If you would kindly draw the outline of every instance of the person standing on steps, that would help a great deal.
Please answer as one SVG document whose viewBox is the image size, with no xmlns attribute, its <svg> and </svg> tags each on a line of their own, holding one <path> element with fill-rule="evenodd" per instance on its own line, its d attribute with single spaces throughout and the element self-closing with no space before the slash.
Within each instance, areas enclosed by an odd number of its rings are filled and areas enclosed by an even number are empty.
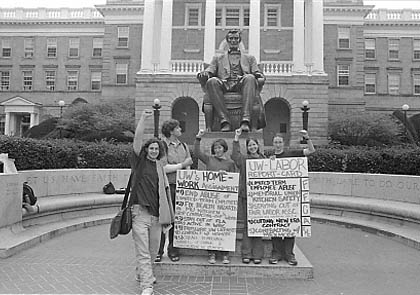
<svg viewBox="0 0 420 295">
<path fill-rule="evenodd" d="M 241 248 L 242 262 L 246 264 L 253 260 L 254 264 L 261 264 L 264 253 L 264 246 L 262 237 L 249 237 L 248 234 L 247 209 L 247 200 L 246 177 L 246 159 L 262 159 L 266 157 L 260 152 L 259 144 L 257 140 L 253 138 L 246 138 L 246 145 L 247 155 L 242 155 L 240 151 L 239 138 L 242 133 L 242 128 L 240 128 L 235 131 L 235 135 L 233 143 L 233 149 L 231 157 L 239 169 L 240 170 L 239 183 L 239 206 L 243 212 L 245 224 L 244 228 L 243 237 Z"/>
<path fill-rule="evenodd" d="M 279 260 L 285 259 L 289 265 L 293 265 L 294 266 L 298 264 L 293 250 L 295 243 L 295 237 L 272 237 L 272 253 L 268 263 L 272 264 L 277 264 Z M 307 156 L 315 152 L 314 146 L 306 130 L 301 130 L 300 133 L 307 142 L 308 148 L 302 149 L 284 149 L 284 140 L 281 134 L 277 134 L 273 137 L 274 155 L 271 156 L 271 159 L 279 158 L 292 157 L 302 157 Z"/>
<path fill-rule="evenodd" d="M 204 130 L 199 130 L 195 140 L 194 147 L 194 153 L 206 166 L 206 170 L 211 171 L 237 172 L 236 171 L 235 163 L 225 154 L 228 150 L 228 145 L 224 139 L 218 139 L 213 142 L 211 146 L 211 155 L 202 152 L 200 148 L 201 138 L 205 134 Z M 222 256 L 222 264 L 228 264 L 230 263 L 228 251 L 220 251 L 208 250 L 209 256 L 208 262 L 211 264 L 216 264 L 216 255 L 219 254 Z"/>
<path fill-rule="evenodd" d="M 187 145 L 179 140 L 182 133 L 179 121 L 172 119 L 163 122 L 161 130 L 164 137 L 163 137 L 162 141 L 165 147 L 166 152 L 166 156 L 164 160 L 168 165 L 165 166 L 165 171 L 167 175 L 169 182 L 171 197 L 173 208 L 175 208 L 176 182 L 176 171 L 180 169 L 189 169 L 193 162 Z M 174 226 L 172 223 L 172 227 L 168 232 L 168 242 L 167 253 L 172 262 L 180 261 L 179 249 L 173 246 L 174 236 Z M 164 253 L 165 239 L 165 235 L 162 231 L 162 235 L 159 250 L 155 262 L 160 262 Z M 173 168 L 175 164 L 176 169 Z"/>
</svg>

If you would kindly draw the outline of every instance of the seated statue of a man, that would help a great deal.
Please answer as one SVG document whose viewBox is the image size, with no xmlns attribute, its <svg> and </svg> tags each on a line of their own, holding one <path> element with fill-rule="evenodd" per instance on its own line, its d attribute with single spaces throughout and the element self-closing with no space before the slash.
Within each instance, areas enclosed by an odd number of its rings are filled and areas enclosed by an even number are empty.
<svg viewBox="0 0 420 295">
<path fill-rule="evenodd" d="M 196 76 L 202 84 L 204 84 L 216 114 L 220 119 L 221 127 L 221 131 L 226 132 L 231 131 L 232 127 L 228 112 L 224 99 L 225 92 L 237 92 L 242 94 L 242 112 L 240 124 L 240 128 L 245 132 L 250 132 L 250 125 L 252 106 L 256 97 L 258 88 L 261 88 L 265 81 L 265 77 L 258 67 L 255 57 L 244 53 L 240 51 L 239 46 L 241 39 L 239 30 L 230 30 L 226 36 L 226 40 L 229 46 L 229 50 L 223 54 L 213 57 L 211 64 Z"/>
</svg>

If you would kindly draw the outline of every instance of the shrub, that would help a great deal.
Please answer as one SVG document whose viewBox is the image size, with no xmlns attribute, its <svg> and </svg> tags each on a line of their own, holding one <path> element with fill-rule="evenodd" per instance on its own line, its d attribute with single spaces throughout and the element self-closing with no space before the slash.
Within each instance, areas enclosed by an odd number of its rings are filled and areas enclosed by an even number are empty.
<svg viewBox="0 0 420 295">
<path fill-rule="evenodd" d="M 374 146 L 393 145 L 401 142 L 400 136 L 401 132 L 400 127 L 392 115 L 380 115 L 364 113 L 365 114 L 355 114 L 342 116 L 329 124 L 329 134 L 332 141 L 344 145 L 359 145 Z"/>
</svg>

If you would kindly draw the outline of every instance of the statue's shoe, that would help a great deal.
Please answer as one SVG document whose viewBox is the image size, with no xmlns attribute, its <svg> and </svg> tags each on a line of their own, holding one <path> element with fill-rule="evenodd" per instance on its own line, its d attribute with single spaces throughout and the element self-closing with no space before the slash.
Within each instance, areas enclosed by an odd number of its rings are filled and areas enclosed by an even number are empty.
<svg viewBox="0 0 420 295">
<path fill-rule="evenodd" d="M 231 130 L 231 126 L 230 124 L 226 122 L 227 123 L 222 124 L 221 131 L 224 132 L 230 132 Z"/>
</svg>

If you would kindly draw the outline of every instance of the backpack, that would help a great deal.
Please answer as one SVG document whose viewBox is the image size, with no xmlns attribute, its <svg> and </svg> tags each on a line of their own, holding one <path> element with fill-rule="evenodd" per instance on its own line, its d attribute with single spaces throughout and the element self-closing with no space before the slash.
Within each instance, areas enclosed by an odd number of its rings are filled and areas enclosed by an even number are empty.
<svg viewBox="0 0 420 295">
<path fill-rule="evenodd" d="M 37 197 L 36 197 L 34 192 L 32 188 L 26 183 L 28 182 L 24 182 L 23 185 L 23 192 L 22 194 L 23 202 L 26 202 L 27 198 L 29 199 L 29 203 L 31 206 L 35 205 L 37 201 Z"/>
<path fill-rule="evenodd" d="M 104 185 L 103 189 L 103 193 L 108 194 L 114 194 L 116 191 L 114 185 L 113 186 L 112 182 L 107 183 L 109 184 Z"/>
</svg>

